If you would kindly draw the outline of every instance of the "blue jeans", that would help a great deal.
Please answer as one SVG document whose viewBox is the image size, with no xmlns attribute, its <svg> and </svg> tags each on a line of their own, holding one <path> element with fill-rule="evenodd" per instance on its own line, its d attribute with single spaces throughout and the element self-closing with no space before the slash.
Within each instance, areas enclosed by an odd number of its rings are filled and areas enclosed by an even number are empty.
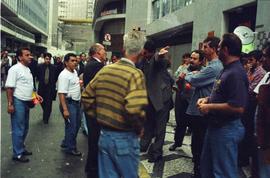
<svg viewBox="0 0 270 178">
<path fill-rule="evenodd" d="M 265 163 L 264 164 L 263 152 L 262 150 L 258 150 L 259 167 L 259 177 L 262 178 L 269 178 L 270 176 L 270 165 Z"/>
<path fill-rule="evenodd" d="M 205 137 L 203 149 L 201 157 L 201 178 L 234 178 L 238 177 L 237 161 L 238 147 L 238 143 L 243 139 L 244 133 L 244 128 L 242 124 L 240 119 L 236 119 L 238 120 L 231 121 L 224 126 L 218 128 L 214 127 L 208 127 Z"/>
<path fill-rule="evenodd" d="M 99 178 L 138 178 L 139 154 L 139 141 L 138 137 L 135 133 L 131 132 L 122 132 L 110 131 L 102 129 L 100 133 L 99 144 L 98 142 L 99 150 L 98 158 Z"/>
<path fill-rule="evenodd" d="M 69 115 L 69 120 L 67 119 L 65 119 L 65 136 L 63 142 L 62 140 L 62 145 L 66 147 L 66 152 L 70 152 L 77 149 L 76 144 L 76 139 L 80 126 L 81 121 L 79 120 L 81 119 L 80 114 L 80 106 L 79 101 L 70 100 L 66 100 L 67 105 L 70 116 Z M 62 113 L 62 110 L 61 111 Z"/>
<path fill-rule="evenodd" d="M 82 130 L 85 131 L 85 132 L 88 136 L 88 131 L 86 119 L 85 114 L 82 108 L 81 109 L 81 123 L 82 121 L 81 126 Z"/>
<path fill-rule="evenodd" d="M 29 128 L 29 108 L 26 102 L 18 99 L 19 98 L 13 97 L 13 103 L 15 110 L 15 112 L 11 114 L 11 123 L 12 135 L 13 153 L 13 157 L 17 157 L 21 155 L 25 150 L 24 145 L 25 139 L 27 135 Z"/>
</svg>

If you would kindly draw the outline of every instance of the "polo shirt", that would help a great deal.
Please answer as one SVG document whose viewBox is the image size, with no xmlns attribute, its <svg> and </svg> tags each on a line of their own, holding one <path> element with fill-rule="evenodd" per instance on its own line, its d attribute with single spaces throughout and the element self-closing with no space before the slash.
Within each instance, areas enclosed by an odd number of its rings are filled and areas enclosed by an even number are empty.
<svg viewBox="0 0 270 178">
<path fill-rule="evenodd" d="M 209 103 L 227 103 L 231 106 L 238 107 L 245 107 L 247 103 L 248 95 L 248 91 L 249 83 L 246 72 L 243 67 L 239 60 L 236 61 L 231 63 L 225 66 L 223 70 L 216 80 L 211 94 L 210 96 Z M 238 119 L 242 116 L 239 114 L 230 114 L 220 113 L 217 111 L 215 112 L 210 112 L 210 116 L 211 115 L 215 116 L 216 119 L 220 119 L 223 122 L 231 121 L 232 120 Z"/>
</svg>

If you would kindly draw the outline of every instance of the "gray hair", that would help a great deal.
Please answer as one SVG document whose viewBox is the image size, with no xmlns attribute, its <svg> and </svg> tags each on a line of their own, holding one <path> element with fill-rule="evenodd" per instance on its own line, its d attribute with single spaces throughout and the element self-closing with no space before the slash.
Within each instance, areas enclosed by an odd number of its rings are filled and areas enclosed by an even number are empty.
<svg viewBox="0 0 270 178">
<path fill-rule="evenodd" d="M 90 47 L 89 52 L 89 56 L 92 56 L 102 49 L 104 49 L 104 46 L 99 43 L 96 43 Z"/>
<path fill-rule="evenodd" d="M 123 47 L 126 53 L 126 54 L 131 55 L 138 55 L 141 51 L 143 48 L 144 44 L 146 40 L 144 33 L 140 31 L 133 30 L 124 35 L 124 43 Z"/>
</svg>

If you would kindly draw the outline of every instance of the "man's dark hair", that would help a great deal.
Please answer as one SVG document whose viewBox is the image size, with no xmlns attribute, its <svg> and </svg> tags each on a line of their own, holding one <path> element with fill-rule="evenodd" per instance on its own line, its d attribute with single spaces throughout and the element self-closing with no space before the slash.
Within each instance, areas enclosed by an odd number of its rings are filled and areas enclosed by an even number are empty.
<svg viewBox="0 0 270 178">
<path fill-rule="evenodd" d="M 156 46 L 154 41 L 150 39 L 149 39 L 145 42 L 144 47 L 144 49 L 148 51 L 149 52 L 155 52 L 157 47 Z"/>
<path fill-rule="evenodd" d="M 248 63 L 248 54 L 247 54 L 243 52 L 242 52 L 240 56 L 240 61 L 242 65 L 244 65 Z"/>
<path fill-rule="evenodd" d="M 223 35 L 222 42 L 220 47 L 221 49 L 225 47 L 229 48 L 228 49 L 229 54 L 233 56 L 237 56 L 239 57 L 241 56 L 242 44 L 240 38 L 236 35 L 232 33 L 227 33 Z"/>
<path fill-rule="evenodd" d="M 190 55 L 192 54 L 188 53 L 184 53 L 182 56 L 183 59 L 188 58 L 190 58 Z"/>
<path fill-rule="evenodd" d="M 16 55 L 17 57 L 22 56 L 24 50 L 26 50 L 30 51 L 30 49 L 26 47 L 22 47 L 24 48 L 19 48 L 16 53 Z"/>
<path fill-rule="evenodd" d="M 80 57 L 82 57 L 82 55 L 83 55 L 87 56 L 86 55 L 84 52 L 80 54 Z"/>
<path fill-rule="evenodd" d="M 263 50 L 267 51 L 266 52 L 266 57 L 270 57 L 270 42 L 269 41 L 267 42 L 263 45 Z"/>
<path fill-rule="evenodd" d="M 195 51 L 191 51 L 193 52 L 190 54 L 195 53 L 199 54 L 199 61 L 202 62 L 203 62 L 204 58 L 205 60 L 205 55 L 203 51 L 201 50 L 193 50 Z"/>
<path fill-rule="evenodd" d="M 65 55 L 64 58 L 64 62 L 68 62 L 70 59 L 70 57 L 75 57 L 76 59 L 76 55 L 73 53 L 69 53 Z"/>
<path fill-rule="evenodd" d="M 44 53 L 44 58 L 47 57 L 52 58 L 52 54 L 50 53 Z"/>
<path fill-rule="evenodd" d="M 214 50 L 217 51 L 219 43 L 220 43 L 220 38 L 213 36 L 209 37 L 208 37 L 202 42 L 205 43 L 211 42 L 209 43 L 209 47 L 216 49 Z"/>
<path fill-rule="evenodd" d="M 252 57 L 256 59 L 256 61 L 260 61 L 260 60 L 262 57 L 262 51 L 258 50 L 254 50 L 248 53 L 248 58 L 252 58 Z"/>
<path fill-rule="evenodd" d="M 201 50 L 195 50 L 191 52 L 192 53 L 190 54 L 195 53 L 199 54 L 199 61 L 203 62 L 202 61 L 204 60 L 205 56 L 203 51 Z"/>
</svg>

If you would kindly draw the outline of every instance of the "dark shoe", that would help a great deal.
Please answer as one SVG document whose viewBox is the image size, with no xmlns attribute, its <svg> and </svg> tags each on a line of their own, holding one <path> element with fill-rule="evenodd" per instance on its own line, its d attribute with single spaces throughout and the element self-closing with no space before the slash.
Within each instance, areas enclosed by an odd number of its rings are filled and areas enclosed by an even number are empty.
<svg viewBox="0 0 270 178">
<path fill-rule="evenodd" d="M 157 162 L 162 159 L 162 156 L 157 156 L 159 157 L 150 157 L 148 160 L 149 163 L 153 163 Z"/>
<path fill-rule="evenodd" d="M 29 159 L 22 155 L 19 156 L 15 158 L 13 156 L 12 160 L 17 161 L 22 163 L 26 163 L 29 162 Z"/>
<path fill-rule="evenodd" d="M 75 156 L 81 156 L 83 154 L 77 150 L 73 150 L 72 151 L 68 151 L 65 153 Z"/>
<path fill-rule="evenodd" d="M 48 120 L 43 120 L 44 125 L 45 124 L 48 124 Z"/>
<path fill-rule="evenodd" d="M 181 147 L 181 146 L 174 144 L 170 146 L 169 149 L 171 151 L 175 151 L 177 147 Z"/>
<path fill-rule="evenodd" d="M 25 150 L 22 154 L 22 155 L 27 156 L 32 155 L 32 152 Z"/>
<path fill-rule="evenodd" d="M 82 133 L 86 136 L 88 136 L 88 134 L 85 129 L 84 131 L 83 129 Z"/>
</svg>

